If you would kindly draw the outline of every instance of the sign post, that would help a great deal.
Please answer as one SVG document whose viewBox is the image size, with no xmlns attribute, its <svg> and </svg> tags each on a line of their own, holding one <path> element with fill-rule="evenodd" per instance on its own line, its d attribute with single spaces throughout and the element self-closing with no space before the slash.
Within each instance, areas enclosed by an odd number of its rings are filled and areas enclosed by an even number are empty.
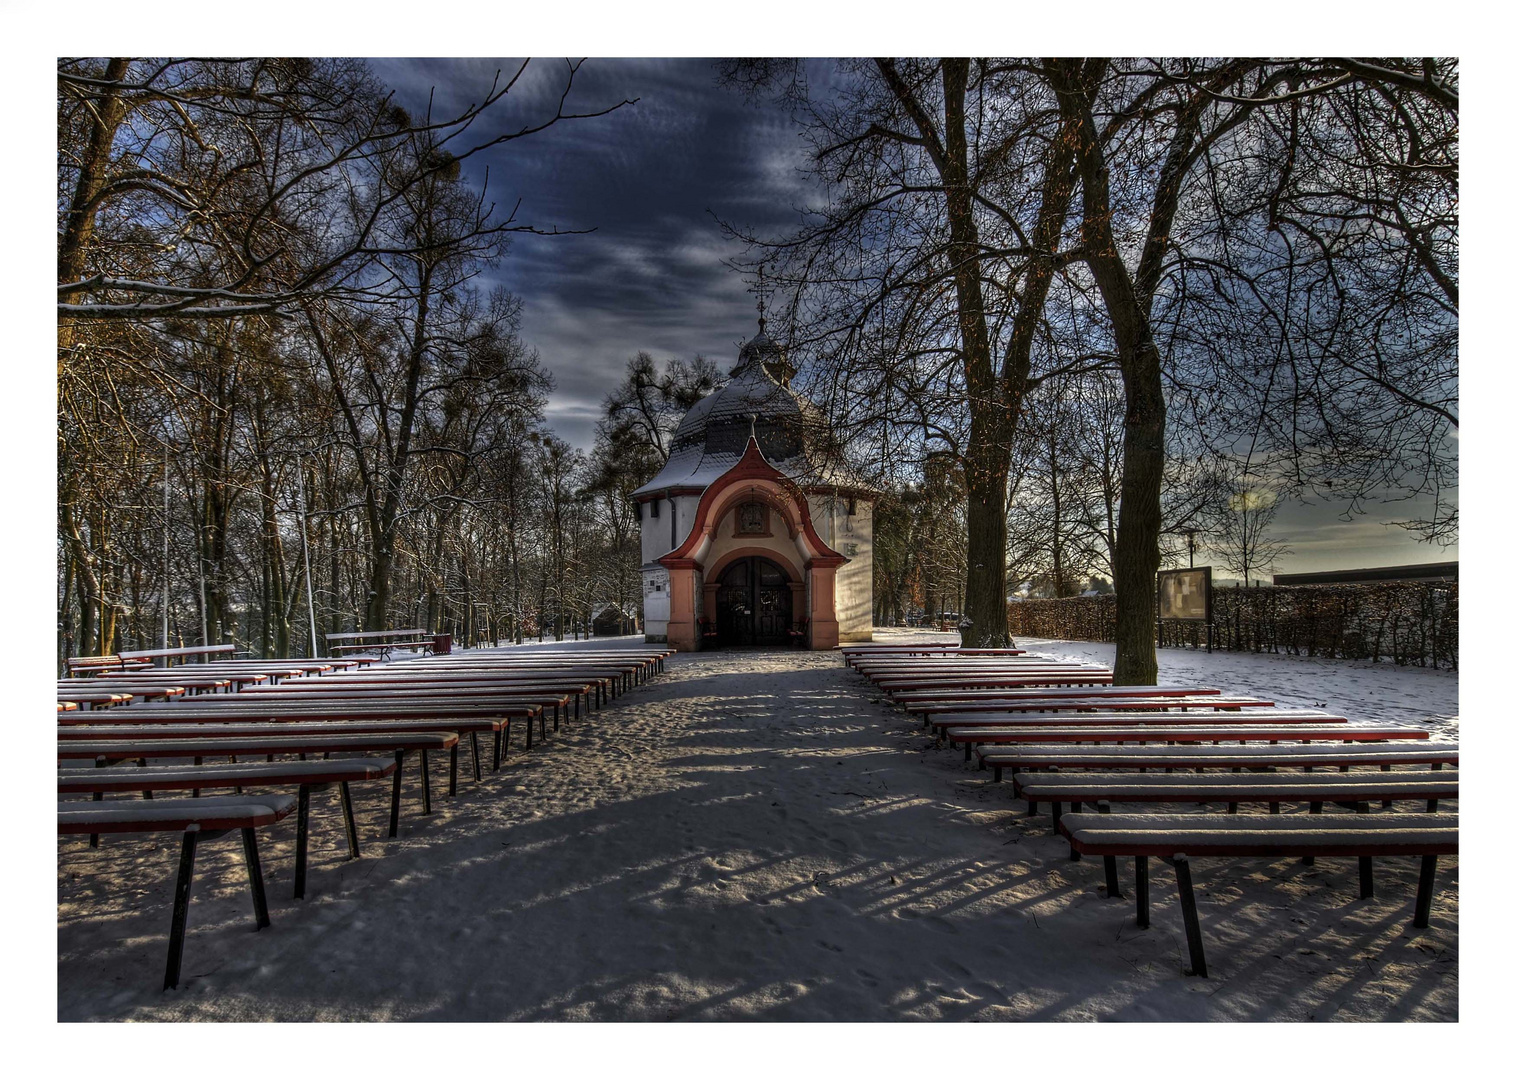
<svg viewBox="0 0 1516 1080">
<path fill-rule="evenodd" d="M 1164 620 L 1202 622 L 1206 625 L 1207 653 L 1212 652 L 1212 621 L 1211 566 L 1185 569 L 1161 570 L 1157 575 L 1160 629 Z"/>
</svg>

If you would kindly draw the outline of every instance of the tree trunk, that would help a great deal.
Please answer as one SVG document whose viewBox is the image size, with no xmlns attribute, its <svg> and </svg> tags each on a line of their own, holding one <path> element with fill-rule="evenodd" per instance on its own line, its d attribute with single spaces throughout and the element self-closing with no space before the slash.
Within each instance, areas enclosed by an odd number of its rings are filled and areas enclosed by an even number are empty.
<svg viewBox="0 0 1516 1080">
<path fill-rule="evenodd" d="M 1105 68 L 1101 62 L 1051 61 L 1061 112 L 1072 125 L 1084 202 L 1081 229 L 1087 260 L 1111 321 L 1124 382 L 1126 401 L 1121 507 L 1114 570 L 1118 580 L 1114 682 L 1119 685 L 1151 685 L 1157 683 L 1155 578 L 1160 560 L 1161 494 L 1165 455 L 1164 438 L 1166 415 L 1161 376 L 1161 356 L 1152 335 L 1146 308 L 1124 264 L 1112 230 L 1108 172 L 1089 99 Z"/>
</svg>

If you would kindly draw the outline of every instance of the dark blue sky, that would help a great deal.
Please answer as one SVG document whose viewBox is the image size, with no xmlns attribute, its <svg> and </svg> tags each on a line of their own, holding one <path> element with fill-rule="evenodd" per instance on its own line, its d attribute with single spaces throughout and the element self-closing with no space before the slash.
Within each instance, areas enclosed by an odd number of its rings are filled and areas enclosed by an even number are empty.
<svg viewBox="0 0 1516 1080">
<path fill-rule="evenodd" d="M 643 348 L 657 357 L 704 355 L 729 368 L 735 362 L 737 345 L 757 330 L 754 300 L 742 278 L 722 263 L 743 249 L 724 237 L 716 218 L 775 232 L 794 226 L 794 207 L 805 200 L 800 142 L 786 112 L 718 86 L 714 64 L 705 60 L 597 60 L 581 67 L 570 102 L 585 111 L 635 97 L 640 100 L 607 116 L 573 121 L 489 151 L 470 164 L 476 183 L 488 164 L 491 196 L 505 209 L 520 197 L 519 220 L 542 228 L 595 229 L 589 236 L 519 236 L 495 275 L 524 302 L 523 335 L 538 351 L 558 384 L 547 414 L 558 435 L 589 449 L 601 401 L 632 355 Z M 436 114 L 450 114 L 483 96 L 497 68 L 513 73 L 519 61 L 471 60 L 374 60 L 375 71 L 413 109 L 425 108 L 426 94 L 437 87 Z M 535 61 L 488 129 L 505 130 L 523 118 L 549 115 L 565 80 L 563 61 Z"/>
<path fill-rule="evenodd" d="M 632 97 L 640 100 L 605 117 L 571 121 L 481 154 L 467 166 L 472 181 L 488 180 L 491 197 L 506 211 L 520 198 L 519 221 L 543 228 L 595 229 L 587 235 L 548 237 L 520 235 L 493 276 L 523 300 L 523 337 L 535 347 L 557 383 L 547 414 L 558 435 L 589 451 L 603 396 L 621 378 L 626 360 L 642 349 L 658 357 L 703 355 L 730 369 L 740 343 L 757 329 L 754 301 L 746 283 L 723 262 L 742 253 L 741 245 L 725 238 L 716 218 L 772 235 L 791 231 L 798 221 L 797 208 L 816 197 L 804 179 L 805 147 L 787 110 L 719 85 L 713 62 L 699 59 L 601 59 L 582 65 L 565 111 L 592 111 Z M 1457 559 L 1457 548 L 1428 547 L 1384 522 L 1415 517 L 1427 508 L 1415 501 L 1377 507 L 1372 515 L 1343 523 L 1335 507 L 1289 503 L 1281 507 L 1273 531 L 1288 539 L 1294 551 L 1277 567 L 1281 573 Z M 451 116 L 484 97 L 498 69 L 508 78 L 520 61 L 497 59 L 372 60 L 376 73 L 414 113 L 422 113 L 434 92 L 434 116 Z M 489 137 L 551 115 L 567 74 L 562 60 L 539 60 L 472 134 Z M 825 91 L 831 65 L 815 60 L 807 71 L 813 91 Z"/>
</svg>

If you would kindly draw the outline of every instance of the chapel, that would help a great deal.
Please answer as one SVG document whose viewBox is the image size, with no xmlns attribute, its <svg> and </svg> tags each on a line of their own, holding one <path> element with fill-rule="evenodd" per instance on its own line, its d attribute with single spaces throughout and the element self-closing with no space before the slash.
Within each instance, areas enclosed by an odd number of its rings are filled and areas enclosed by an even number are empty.
<svg viewBox="0 0 1516 1080">
<path fill-rule="evenodd" d="M 645 639 L 681 649 L 798 645 L 815 650 L 872 638 L 872 517 L 874 493 L 845 467 L 838 445 L 815 406 L 790 387 L 796 371 L 785 349 L 767 336 L 761 312 L 758 334 L 742 345 L 728 383 L 696 403 L 677 426 L 666 465 L 636 492 L 641 533 Z"/>
</svg>

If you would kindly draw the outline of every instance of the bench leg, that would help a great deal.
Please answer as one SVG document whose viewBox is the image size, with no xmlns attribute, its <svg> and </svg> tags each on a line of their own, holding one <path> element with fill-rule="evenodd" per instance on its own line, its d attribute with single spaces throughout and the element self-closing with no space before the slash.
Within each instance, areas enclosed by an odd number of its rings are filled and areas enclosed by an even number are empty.
<svg viewBox="0 0 1516 1080">
<path fill-rule="evenodd" d="M 349 850 L 349 859 L 355 859 L 359 857 L 359 845 L 348 780 L 339 782 L 340 795 L 347 843 Z"/>
<path fill-rule="evenodd" d="M 1429 924 L 1430 909 L 1435 887 L 1435 879 L 1437 855 L 1426 855 L 1422 857 L 1413 923 L 1415 928 L 1426 928 Z"/>
<path fill-rule="evenodd" d="M 405 750 L 397 750 L 395 755 L 396 767 L 393 776 L 389 829 L 389 838 L 395 838 L 398 834 L 398 824 L 400 808 L 401 783 Z"/>
<path fill-rule="evenodd" d="M 1107 899 L 1116 898 L 1122 898 L 1115 856 L 1106 854 L 1103 858 L 1107 895 Z M 1111 810 L 1109 801 L 1101 801 L 1096 804 L 1097 812 L 1104 814 L 1109 814 Z"/>
<path fill-rule="evenodd" d="M 98 848 L 99 844 L 99 833 L 91 833 L 89 836 L 89 846 L 92 848 Z M 95 768 L 105 767 L 107 763 L 106 759 L 102 757 L 98 757 L 95 761 Z M 95 792 L 92 796 L 92 801 L 98 802 L 103 801 L 104 796 L 102 792 Z"/>
<path fill-rule="evenodd" d="M 470 733 L 471 749 L 471 755 L 473 770 L 473 777 L 476 784 L 480 782 L 482 778 L 478 732 L 475 731 Z"/>
<path fill-rule="evenodd" d="M 1150 922 L 1150 902 L 1148 864 L 1148 856 L 1134 856 L 1134 873 L 1137 909 L 1136 925 L 1142 929 L 1148 929 Z"/>
<path fill-rule="evenodd" d="M 1320 814 L 1324 805 L 1320 802 L 1311 802 L 1309 808 L 1309 813 L 1314 814 Z M 1308 855 L 1301 858 L 1302 865 L 1311 866 L 1315 865 L 1315 855 Z"/>
<path fill-rule="evenodd" d="M 1175 856 L 1173 860 L 1181 903 L 1191 964 L 1190 974 L 1206 978 L 1208 974 L 1203 948 L 1198 912 L 1196 905 L 1188 858 L 1182 854 Z"/>
<path fill-rule="evenodd" d="M 495 733 L 493 761 L 493 770 L 498 771 L 502 762 L 505 744 L 508 738 L 509 726 L 508 718 Z"/>
<path fill-rule="evenodd" d="M 429 751 L 424 748 L 420 751 L 420 769 L 422 785 L 423 813 L 428 814 L 432 813 L 429 768 Z"/>
<path fill-rule="evenodd" d="M 164 986 L 165 990 L 177 987 L 180 978 L 181 965 L 197 843 L 200 830 L 199 825 L 191 825 L 184 832 L 178 875 L 176 880 Z"/>
<path fill-rule="evenodd" d="M 532 748 L 533 736 L 533 728 L 532 717 L 528 716 L 526 720 L 526 736 L 524 749 L 529 750 Z M 543 712 L 539 709 L 539 715 Z"/>
<path fill-rule="evenodd" d="M 257 846 L 256 830 L 250 827 L 241 829 L 243 845 L 254 909 L 256 928 L 261 929 L 270 925 L 264 884 Z"/>
<path fill-rule="evenodd" d="M 1373 868 L 1373 858 L 1369 856 L 1360 856 L 1358 860 L 1359 866 L 1359 877 L 1360 899 L 1372 899 L 1374 895 Z"/>
<path fill-rule="evenodd" d="M 449 797 L 456 797 L 458 765 L 459 746 L 456 742 L 450 750 L 449 779 Z"/>
<path fill-rule="evenodd" d="M 309 829 L 310 790 L 309 785 L 301 784 L 298 789 L 297 826 L 294 879 L 294 899 L 303 899 L 304 895 L 307 870 Z"/>
</svg>

